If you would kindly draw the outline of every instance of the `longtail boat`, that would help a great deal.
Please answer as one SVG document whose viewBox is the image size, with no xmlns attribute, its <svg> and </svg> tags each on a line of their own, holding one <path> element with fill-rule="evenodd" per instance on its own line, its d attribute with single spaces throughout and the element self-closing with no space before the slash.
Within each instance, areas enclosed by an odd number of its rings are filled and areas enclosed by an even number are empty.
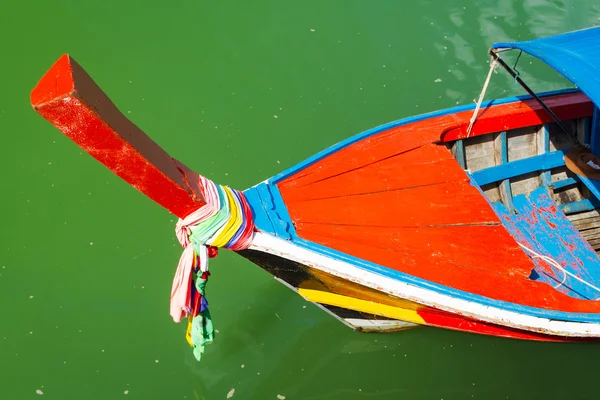
<svg viewBox="0 0 600 400">
<path fill-rule="evenodd" d="M 490 50 L 490 71 L 477 104 L 461 106 L 394 121 L 359 134 L 329 148 L 241 193 L 215 184 L 176 161 L 126 118 L 71 57 L 65 54 L 45 74 L 30 95 L 35 110 L 96 159 L 141 192 L 180 218 L 177 233 L 191 264 L 178 270 L 179 285 L 186 287 L 183 307 L 172 311 L 175 320 L 189 317 L 188 341 L 194 346 L 192 321 L 206 308 L 203 289 L 207 279 L 207 257 L 216 255 L 216 247 L 230 248 L 272 274 L 276 279 L 353 328 L 365 331 L 394 331 L 424 325 L 503 337 L 547 341 L 595 340 L 600 337 L 600 167 L 600 55 L 600 28 L 592 28 L 529 41 L 494 44 Z M 508 50 L 522 51 L 545 62 L 578 87 L 536 95 L 501 56 Z M 483 102 L 485 90 L 497 65 L 505 68 L 529 95 Z"/>
</svg>

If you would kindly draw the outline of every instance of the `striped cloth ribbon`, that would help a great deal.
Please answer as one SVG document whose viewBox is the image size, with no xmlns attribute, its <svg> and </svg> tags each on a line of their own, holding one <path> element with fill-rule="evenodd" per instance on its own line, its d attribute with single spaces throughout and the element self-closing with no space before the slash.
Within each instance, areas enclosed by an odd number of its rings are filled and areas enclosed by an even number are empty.
<svg viewBox="0 0 600 400">
<path fill-rule="evenodd" d="M 213 330 L 204 291 L 208 275 L 208 256 L 215 256 L 214 248 L 221 247 L 233 250 L 243 250 L 250 246 L 254 230 L 252 212 L 242 192 L 217 184 L 206 178 L 199 175 L 200 185 L 204 190 L 206 204 L 183 219 L 179 219 L 176 226 L 176 235 L 184 250 L 181 256 L 172 286 L 170 306 L 170 314 L 175 322 L 180 322 L 182 318 L 188 317 L 188 340 L 194 349 L 194 354 L 198 360 L 204 350 L 204 345 L 213 341 Z"/>
</svg>

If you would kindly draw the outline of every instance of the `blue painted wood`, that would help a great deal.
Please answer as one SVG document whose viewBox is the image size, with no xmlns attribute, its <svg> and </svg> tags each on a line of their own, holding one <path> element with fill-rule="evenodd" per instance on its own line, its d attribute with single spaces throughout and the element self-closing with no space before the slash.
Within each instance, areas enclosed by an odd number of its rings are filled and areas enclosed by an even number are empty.
<svg viewBox="0 0 600 400">
<path fill-rule="evenodd" d="M 573 257 L 563 253 L 562 249 L 555 237 L 551 236 L 548 231 L 548 227 L 542 222 L 540 217 L 536 212 L 534 206 L 525 195 L 521 195 L 515 198 L 515 206 L 519 214 L 515 219 L 518 227 L 528 235 L 536 244 L 536 248 L 530 248 L 539 254 L 550 257 L 562 264 L 573 263 L 576 261 Z M 537 266 L 536 271 L 540 280 L 550 285 L 560 292 L 578 298 L 585 298 L 584 296 L 572 290 L 572 288 L 564 284 L 556 287 L 564 277 L 564 273 L 559 269 L 554 267 L 543 260 L 537 258 L 533 258 Z M 526 252 L 531 257 L 532 255 Z"/>
<path fill-rule="evenodd" d="M 580 232 L 565 216 L 546 192 L 541 187 L 530 194 L 529 200 L 534 206 L 536 212 L 547 234 L 547 242 L 544 238 L 544 248 L 548 247 L 545 243 L 554 243 L 560 250 L 558 257 L 552 257 L 557 261 L 568 271 L 595 286 L 599 286 L 600 280 L 600 259 L 588 242 L 582 238 Z M 590 299 L 600 299 L 600 291 L 593 288 L 569 276 L 566 282 L 567 286 L 572 288 L 574 292 L 579 293 Z M 563 265 L 563 260 L 568 264 Z M 559 274 L 562 280 L 563 274 Z M 572 258 L 574 262 L 569 263 Z"/>
<path fill-rule="evenodd" d="M 473 178 L 480 186 L 525 174 L 558 167 L 564 165 L 564 156 L 567 150 L 559 150 L 557 151 L 519 160 L 496 166 L 483 169 L 472 173 Z"/>
<path fill-rule="evenodd" d="M 582 175 L 577 175 L 578 177 L 582 182 L 589 190 L 595 197 L 596 199 L 600 200 L 600 181 L 592 180 Z"/>
<path fill-rule="evenodd" d="M 542 126 L 541 135 L 541 143 L 542 149 L 541 153 L 545 154 L 550 152 L 550 138 L 549 140 L 550 133 L 550 125 L 546 124 Z M 540 176 L 541 184 L 545 186 L 550 186 L 552 182 L 551 174 L 552 173 L 548 170 L 541 172 Z"/>
<path fill-rule="evenodd" d="M 590 130 L 590 142 L 591 151 L 596 155 L 600 155 L 600 108 L 594 106 L 594 111 L 592 117 L 591 125 Z"/>
<path fill-rule="evenodd" d="M 452 114 L 465 111 L 474 110 L 476 104 L 469 104 L 437 111 L 394 121 L 368 130 L 351 137 L 332 146 L 320 152 L 289 168 L 269 179 L 269 182 L 276 183 L 286 178 L 328 156 L 363 139 L 392 128 L 424 120 L 435 117 Z M 497 105 L 531 99 L 529 95 L 510 97 L 483 102 L 480 108 L 484 109 L 492 105 Z M 578 89 L 562 89 L 564 90 L 551 91 L 538 94 L 540 98 L 559 95 L 582 92 Z"/>
<path fill-rule="evenodd" d="M 523 195 L 515 196 L 514 201 L 518 215 L 514 217 L 516 225 L 522 232 L 526 232 L 537 245 L 537 249 L 532 249 L 539 254 L 550 257 L 572 273 L 580 274 L 570 270 L 577 265 L 577 260 L 566 248 L 559 237 L 566 234 L 557 228 L 552 230 L 548 223 L 550 219 L 552 224 L 560 219 L 548 211 L 543 214 L 538 211 L 539 207 L 535 200 L 539 200 L 537 190 L 543 190 L 546 196 L 544 188 L 540 188 L 532 193 L 533 198 L 529 199 Z M 557 286 L 564 278 L 564 273 L 559 269 L 540 259 L 541 263 L 536 261 L 536 270 L 541 280 L 563 293 L 572 297 L 589 299 L 587 291 L 581 291 L 579 287 L 572 283 L 580 283 L 569 276 L 563 285 Z"/>
<path fill-rule="evenodd" d="M 554 190 L 559 190 L 572 186 L 576 185 L 578 183 L 576 179 L 572 178 L 568 178 L 566 179 L 554 182 L 551 185 Z"/>
<path fill-rule="evenodd" d="M 250 207 L 252 209 L 255 227 L 262 232 L 268 233 L 276 235 L 275 229 L 270 219 L 258 192 L 257 186 L 247 189 L 243 192 Z"/>
<path fill-rule="evenodd" d="M 531 235 L 526 225 L 520 226 L 519 223 L 519 218 L 513 213 L 508 211 L 508 209 L 500 202 L 495 202 L 491 206 L 500 219 L 503 225 L 516 241 L 524 245 L 537 252 L 543 251 L 542 249 Z M 539 260 L 533 259 L 535 265 L 539 264 Z M 525 197 L 522 195 L 517 195 L 517 200 L 522 197 Z"/>
<path fill-rule="evenodd" d="M 268 185 L 270 190 L 275 207 L 275 210 L 280 220 L 284 223 L 280 226 L 285 230 L 285 234 L 281 232 L 280 236 L 285 238 L 289 240 L 292 236 L 296 236 L 295 226 L 294 228 L 293 222 L 285 204 L 282 197 L 277 185 Z"/>
<path fill-rule="evenodd" d="M 265 183 L 260 183 L 256 188 L 264 209 L 266 212 L 273 228 L 275 236 L 288 240 L 292 238 L 290 230 L 292 225 L 286 210 L 284 213 L 285 207 L 282 201 L 275 198 L 280 196 L 278 192 L 274 195 L 272 190 L 272 186 Z"/>
<path fill-rule="evenodd" d="M 463 140 L 457 140 L 455 144 L 455 153 L 456 151 L 455 157 L 462 169 L 466 169 L 466 158 Z"/>
<path fill-rule="evenodd" d="M 560 206 L 561 210 L 567 215 L 586 211 L 590 211 L 596 208 L 600 207 L 600 201 L 594 198 L 590 199 L 586 199 L 565 204 Z"/>
</svg>

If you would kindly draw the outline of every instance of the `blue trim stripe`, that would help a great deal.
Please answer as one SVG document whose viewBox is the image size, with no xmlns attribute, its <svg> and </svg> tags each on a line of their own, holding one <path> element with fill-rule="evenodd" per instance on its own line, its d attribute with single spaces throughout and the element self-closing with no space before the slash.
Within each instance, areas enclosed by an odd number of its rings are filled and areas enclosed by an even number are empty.
<svg viewBox="0 0 600 400">
<path fill-rule="evenodd" d="M 466 158 L 464 144 L 463 140 L 457 140 L 455 144 L 455 158 L 462 169 L 466 169 Z"/>
<path fill-rule="evenodd" d="M 275 200 L 275 198 L 280 199 L 279 192 L 273 193 L 272 188 L 273 190 L 274 185 L 269 185 L 265 183 L 261 183 L 256 187 L 264 208 L 272 224 L 276 236 L 286 239 L 291 239 L 290 228 L 292 225 L 291 221 L 287 215 L 287 211 L 283 216 L 278 208 L 278 204 L 282 204 L 282 200 Z M 288 219 L 285 219 L 286 215 Z"/>
<path fill-rule="evenodd" d="M 600 200 L 600 181 L 592 180 L 582 175 L 577 175 L 578 177 L 596 198 Z"/>
<path fill-rule="evenodd" d="M 332 146 L 316 154 L 280 173 L 269 179 L 269 182 L 276 183 L 288 177 L 326 157 L 365 138 L 396 127 L 432 118 L 456 113 L 465 111 L 474 110 L 476 104 L 469 104 L 436 111 L 421 115 L 406 118 L 398 120 L 373 128 L 351 137 Z M 510 97 L 482 102 L 481 109 L 494 105 L 498 105 L 531 99 L 529 95 Z M 562 89 L 562 90 L 546 92 L 537 95 L 540 97 L 544 97 L 576 93 L 581 92 L 577 89 Z"/>
<path fill-rule="evenodd" d="M 550 169 L 564 165 L 564 156 L 568 150 L 559 150 L 554 152 L 539 155 L 524 159 L 518 160 L 473 172 L 473 179 L 481 186 L 494 182 L 507 179 L 521 175 L 538 171 Z"/>
<path fill-rule="evenodd" d="M 245 190 L 243 193 L 249 205 L 252 210 L 255 227 L 261 231 L 275 235 L 276 235 L 275 229 L 264 206 L 257 189 L 257 186 Z"/>
<path fill-rule="evenodd" d="M 577 185 L 577 180 L 573 178 L 568 178 L 566 179 L 554 182 L 550 186 L 556 191 L 572 186 Z"/>
<path fill-rule="evenodd" d="M 600 201 L 594 198 L 586 199 L 578 201 L 568 203 L 560 206 L 561 210 L 567 215 L 586 211 L 590 211 L 596 208 L 600 207 Z"/>
</svg>

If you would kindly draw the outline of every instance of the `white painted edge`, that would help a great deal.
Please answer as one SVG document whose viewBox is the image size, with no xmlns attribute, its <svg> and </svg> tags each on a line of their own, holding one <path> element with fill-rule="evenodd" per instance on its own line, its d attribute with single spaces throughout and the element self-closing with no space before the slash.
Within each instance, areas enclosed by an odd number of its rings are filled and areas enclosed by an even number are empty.
<svg viewBox="0 0 600 400">
<path fill-rule="evenodd" d="M 367 286 L 379 291 L 428 306 L 478 320 L 509 327 L 546 334 L 571 337 L 600 337 L 600 323 L 590 323 L 553 320 L 524 314 L 457 298 L 428 289 L 419 287 L 371 272 L 365 270 L 350 263 L 329 257 L 294 244 L 290 242 L 262 232 L 255 232 L 250 249 L 256 250 L 279 256 L 359 284 Z"/>
<path fill-rule="evenodd" d="M 407 329 L 419 326 L 421 325 L 399 320 L 367 320 L 352 318 L 345 318 L 346 322 L 360 329 L 375 330 L 386 330 Z"/>
</svg>

